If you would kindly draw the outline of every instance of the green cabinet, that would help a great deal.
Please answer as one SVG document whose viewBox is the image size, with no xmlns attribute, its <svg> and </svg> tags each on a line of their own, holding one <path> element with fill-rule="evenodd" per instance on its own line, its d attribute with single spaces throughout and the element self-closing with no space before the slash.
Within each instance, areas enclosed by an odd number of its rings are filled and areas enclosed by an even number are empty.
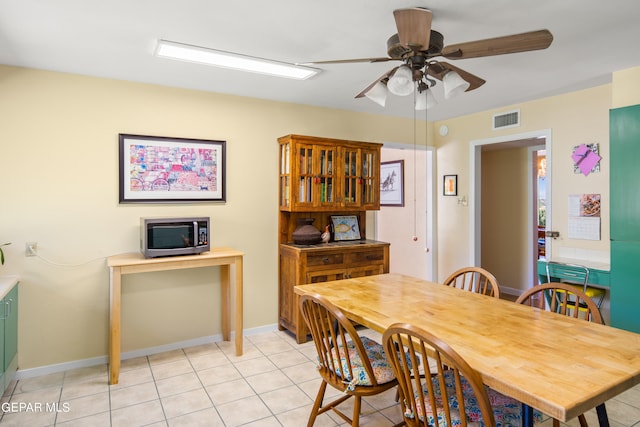
<svg viewBox="0 0 640 427">
<path fill-rule="evenodd" d="M 17 370 L 18 332 L 18 283 L 16 281 L 4 297 L 0 301 L 0 357 L 2 369 L 0 373 L 0 383 L 3 393 L 14 378 Z"/>
<path fill-rule="evenodd" d="M 640 170 L 637 165 L 640 157 L 640 105 L 610 110 L 610 175 L 611 219 L 611 241 L 640 241 L 640 186 L 638 182 L 640 178 Z"/>
<path fill-rule="evenodd" d="M 638 281 L 638 264 L 640 260 L 640 242 L 620 241 L 611 241 L 611 276 L 612 284 L 610 292 L 611 316 L 611 325 L 615 327 L 638 333 L 640 333 L 640 316 L 638 312 L 638 307 L 640 304 L 640 284 Z"/>
<path fill-rule="evenodd" d="M 4 328 L 4 361 L 3 366 L 5 379 L 4 388 L 6 388 L 14 377 L 17 369 L 18 335 L 18 287 L 16 284 L 5 298 L 4 302 L 6 313 Z"/>
<path fill-rule="evenodd" d="M 611 322 L 612 326 L 640 333 L 640 317 L 637 310 L 640 305 L 640 282 L 638 278 L 638 265 L 640 261 L 640 187 L 638 183 L 640 176 L 637 161 L 640 157 L 640 105 L 610 110 L 610 192 L 611 220 L 610 224 L 611 236 L 611 283 L 610 288 Z"/>
<path fill-rule="evenodd" d="M 0 374 L 0 385 L 2 388 L 3 395 L 7 385 L 10 381 L 5 380 L 5 365 L 4 348 L 5 328 L 6 320 L 4 313 L 4 308 L 5 306 L 3 298 L 0 302 L 0 359 L 2 362 L 0 365 L 2 368 Z"/>
</svg>

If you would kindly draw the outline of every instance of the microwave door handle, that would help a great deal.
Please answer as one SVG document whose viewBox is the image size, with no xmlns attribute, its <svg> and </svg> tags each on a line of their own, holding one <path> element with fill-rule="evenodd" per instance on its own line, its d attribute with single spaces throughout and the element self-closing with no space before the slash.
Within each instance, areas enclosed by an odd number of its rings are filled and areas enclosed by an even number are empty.
<svg viewBox="0 0 640 427">
<path fill-rule="evenodd" d="M 197 247 L 199 242 L 199 233 L 198 222 L 194 220 L 193 223 L 193 247 Z"/>
</svg>

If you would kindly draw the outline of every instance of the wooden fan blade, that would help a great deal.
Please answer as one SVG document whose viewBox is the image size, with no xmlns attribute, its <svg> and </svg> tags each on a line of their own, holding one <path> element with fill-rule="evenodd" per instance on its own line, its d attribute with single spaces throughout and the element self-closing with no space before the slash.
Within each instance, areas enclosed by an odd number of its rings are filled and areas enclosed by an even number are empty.
<svg viewBox="0 0 640 427">
<path fill-rule="evenodd" d="M 363 63 L 365 62 L 370 63 L 385 62 L 389 61 L 396 60 L 395 58 L 382 57 L 378 58 L 372 58 L 350 59 L 338 60 L 318 61 L 312 62 L 298 63 L 295 65 L 301 65 L 305 66 L 323 64 L 336 64 L 359 63 Z"/>
<path fill-rule="evenodd" d="M 454 71 L 458 73 L 462 78 L 470 84 L 469 88 L 465 91 L 470 91 L 476 89 L 481 86 L 487 81 L 479 77 L 464 70 L 454 66 L 446 62 L 435 61 L 430 63 L 427 69 L 427 73 L 431 76 L 441 81 L 447 71 Z"/>
<path fill-rule="evenodd" d="M 432 17 L 432 11 L 422 8 L 409 8 L 407 9 L 398 9 L 393 12 L 397 27 L 400 44 L 415 51 L 428 50 L 429 46 Z"/>
<path fill-rule="evenodd" d="M 441 55 L 449 59 L 463 59 L 507 54 L 545 49 L 550 46 L 554 38 L 548 29 L 529 32 L 469 42 L 450 45 L 443 48 Z"/>
<path fill-rule="evenodd" d="M 368 86 L 355 96 L 355 98 L 360 98 L 364 97 L 367 92 L 380 81 L 388 80 L 389 77 L 395 72 L 398 67 L 394 67 L 394 68 L 388 71 L 370 84 Z"/>
</svg>

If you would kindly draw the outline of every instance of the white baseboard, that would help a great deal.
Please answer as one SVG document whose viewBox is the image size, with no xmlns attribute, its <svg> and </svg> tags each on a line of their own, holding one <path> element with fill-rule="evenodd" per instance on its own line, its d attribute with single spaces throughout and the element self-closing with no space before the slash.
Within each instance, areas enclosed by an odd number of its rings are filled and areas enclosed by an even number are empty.
<svg viewBox="0 0 640 427">
<path fill-rule="evenodd" d="M 18 380 L 36 377 L 69 370 L 94 366 L 108 363 L 108 355 L 92 358 L 72 361 L 26 369 L 18 369 L 16 373 L 15 379 Z M 125 352 L 121 354 L 121 360 L 123 360 L 155 354 L 164 352 L 206 344 L 223 341 L 221 333 L 215 335 L 207 336 L 179 342 Z M 278 330 L 277 324 L 272 324 L 244 330 L 244 337 Z M 231 340 L 234 341 L 235 333 L 231 332 Z"/>
</svg>

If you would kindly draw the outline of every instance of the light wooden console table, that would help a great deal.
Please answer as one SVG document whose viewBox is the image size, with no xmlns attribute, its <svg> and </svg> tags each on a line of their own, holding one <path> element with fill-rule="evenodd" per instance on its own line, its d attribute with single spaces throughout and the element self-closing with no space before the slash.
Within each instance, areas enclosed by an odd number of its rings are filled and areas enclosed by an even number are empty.
<svg viewBox="0 0 640 427">
<path fill-rule="evenodd" d="M 221 266 L 221 323 L 223 339 L 229 342 L 231 329 L 231 280 L 230 267 L 235 264 L 235 346 L 237 355 L 242 355 L 243 329 L 243 253 L 232 248 L 222 247 L 197 255 L 154 258 L 146 259 L 139 253 L 131 253 L 116 255 L 107 258 L 107 264 L 110 270 L 110 314 L 109 347 L 110 384 L 117 384 L 120 370 L 121 342 L 121 276 L 127 274 L 141 273 L 158 271 L 215 266 Z"/>
</svg>

